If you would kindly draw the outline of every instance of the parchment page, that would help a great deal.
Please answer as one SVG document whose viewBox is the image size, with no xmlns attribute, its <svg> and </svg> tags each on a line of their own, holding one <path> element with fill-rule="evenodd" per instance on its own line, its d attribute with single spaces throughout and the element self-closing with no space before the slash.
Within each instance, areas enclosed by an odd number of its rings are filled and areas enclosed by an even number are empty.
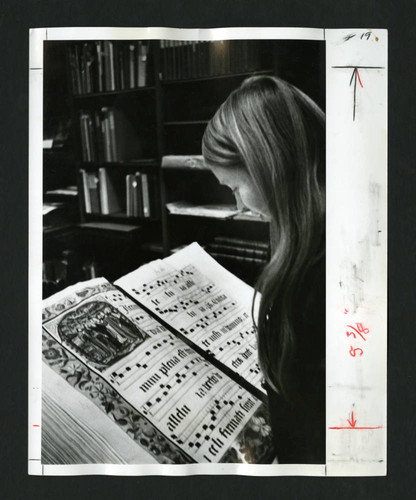
<svg viewBox="0 0 416 500">
<path fill-rule="evenodd" d="M 251 315 L 252 289 L 223 268 L 202 249 L 197 243 L 193 244 L 165 259 L 152 262 L 118 280 L 116 284 L 134 296 L 138 301 L 175 328 L 187 338 L 260 390 L 265 392 L 261 385 L 262 376 L 257 360 L 257 348 L 255 330 Z"/>
<path fill-rule="evenodd" d="M 262 421 L 265 410 L 262 403 L 167 330 L 127 297 L 104 279 L 97 279 L 86 283 L 81 283 L 45 301 L 43 328 L 43 357 L 45 363 L 75 388 L 89 398 L 136 442 L 161 463 L 214 462 L 222 461 L 260 461 L 271 455 L 271 440 L 260 436 L 261 446 L 256 450 L 244 443 L 245 454 L 237 439 L 254 415 L 256 422 Z"/>
</svg>

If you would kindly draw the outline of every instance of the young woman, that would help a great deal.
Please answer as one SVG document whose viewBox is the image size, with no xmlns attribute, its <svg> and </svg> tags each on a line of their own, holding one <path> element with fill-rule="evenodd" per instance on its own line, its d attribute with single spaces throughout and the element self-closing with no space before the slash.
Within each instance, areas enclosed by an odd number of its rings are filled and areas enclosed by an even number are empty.
<svg viewBox="0 0 416 500">
<path fill-rule="evenodd" d="M 325 463 L 325 131 L 324 114 L 314 102 L 297 88 L 282 80 L 271 76 L 256 76 L 248 79 L 227 98 L 208 125 L 203 138 L 202 150 L 206 162 L 221 183 L 231 187 L 239 205 L 243 205 L 270 221 L 271 247 L 271 259 L 256 283 L 256 292 L 262 293 L 257 325 L 259 362 L 262 369 L 268 395 L 272 426 L 279 463 Z"/>
</svg>

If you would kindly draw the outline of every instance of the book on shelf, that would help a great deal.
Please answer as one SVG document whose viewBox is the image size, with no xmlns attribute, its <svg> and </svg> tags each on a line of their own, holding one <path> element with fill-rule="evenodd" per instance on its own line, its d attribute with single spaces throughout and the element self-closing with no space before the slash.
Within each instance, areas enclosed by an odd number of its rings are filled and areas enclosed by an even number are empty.
<svg viewBox="0 0 416 500">
<path fill-rule="evenodd" d="M 251 240 L 229 237 L 215 237 L 214 240 L 206 245 L 206 251 L 221 264 L 231 271 L 236 273 L 242 278 L 250 283 L 256 280 L 259 272 L 266 265 L 270 258 L 270 254 L 269 243 L 263 241 Z"/>
<path fill-rule="evenodd" d="M 70 197 L 74 197 L 78 196 L 78 186 L 74 185 L 64 187 L 50 190 L 46 191 L 46 195 L 52 197 L 54 196 L 59 197 L 65 198 Z"/>
<path fill-rule="evenodd" d="M 127 216 L 140 217 L 148 218 L 157 216 L 157 201 L 158 199 L 155 187 L 156 179 L 145 173 L 136 172 L 135 174 L 128 174 L 126 177 L 126 184 Z"/>
<path fill-rule="evenodd" d="M 80 170 L 81 180 L 83 188 L 83 195 L 85 210 L 85 214 L 96 214 L 105 215 L 124 214 L 128 217 L 157 218 L 159 211 L 159 195 L 157 185 L 157 177 L 146 173 L 137 172 L 133 174 L 124 174 L 118 171 L 112 170 L 105 167 L 101 167 L 94 171 Z"/>
<path fill-rule="evenodd" d="M 263 260 L 263 261 L 267 261 L 269 257 L 269 253 L 268 249 L 264 248 L 255 248 L 244 246 L 239 246 L 227 244 L 214 243 L 210 243 L 208 246 L 210 253 L 215 252 L 221 254 L 228 255 L 232 255 Z"/>
<path fill-rule="evenodd" d="M 184 215 L 215 218 L 220 219 L 230 219 L 240 211 L 234 205 L 220 204 L 213 204 L 199 205 L 191 203 L 187 201 L 174 201 L 166 204 L 166 207 L 170 214 L 179 215 Z"/>
<path fill-rule="evenodd" d="M 120 202 L 113 180 L 110 176 L 105 168 L 101 167 L 98 172 L 99 172 L 99 190 L 101 210 L 101 214 L 106 215 L 117 213 L 121 212 L 122 208 Z"/>
<path fill-rule="evenodd" d="M 186 215 L 224 219 L 230 219 L 244 221 L 259 221 L 263 220 L 261 217 L 250 212 L 247 214 L 247 210 L 236 208 L 235 204 L 207 204 L 201 205 L 183 200 L 177 201 L 167 203 L 166 207 L 169 213 L 173 214 Z"/>
<path fill-rule="evenodd" d="M 82 181 L 84 200 L 85 213 L 90 214 L 97 214 L 101 213 L 100 193 L 99 188 L 99 184 L 100 180 L 98 174 L 95 172 L 88 172 L 82 168 L 80 171 Z"/>
<path fill-rule="evenodd" d="M 89 230 L 100 230 L 112 231 L 120 233 L 133 233 L 140 232 L 141 226 L 134 225 L 130 224 L 124 224 L 109 222 L 96 221 L 92 222 L 88 222 L 82 223 L 78 225 L 79 228 Z"/>
<path fill-rule="evenodd" d="M 75 43 L 68 48 L 68 60 L 71 77 L 72 93 L 77 95 L 133 89 L 148 86 L 153 84 L 152 72 L 153 68 L 153 61 L 148 41 L 112 41 L 106 40 L 104 41 L 89 41 L 81 43 Z"/>
<path fill-rule="evenodd" d="M 160 44 L 162 56 L 162 72 L 163 80 L 168 81 L 226 75 L 256 71 L 261 69 L 261 62 L 260 43 L 256 40 L 221 40 L 209 42 L 205 41 L 177 41 L 161 40 Z"/>
<path fill-rule="evenodd" d="M 205 163 L 202 155 L 164 155 L 161 164 L 162 168 L 170 169 L 171 168 L 173 169 L 186 168 L 198 170 L 207 170 L 208 168 Z"/>
<path fill-rule="evenodd" d="M 142 456 L 145 449 L 150 461 L 165 463 L 216 463 L 221 462 L 270 463 L 274 456 L 265 391 L 261 383 L 261 374 L 257 361 L 256 337 L 251 315 L 252 289 L 219 265 L 195 243 L 169 257 L 151 262 L 124 276 L 112 284 L 102 277 L 70 287 L 43 302 L 43 362 L 49 401 L 62 399 L 62 386 L 72 395 L 90 401 L 71 410 L 74 422 L 90 421 L 88 411 L 98 413 L 118 433 L 125 432 Z M 49 439 L 43 442 L 42 456 L 50 462 L 61 459 L 59 426 L 55 429 L 44 429 Z M 44 408 L 43 421 L 53 427 L 55 420 L 47 417 L 48 408 Z M 54 392 L 49 380 L 64 380 Z M 95 446 L 94 435 L 91 443 L 85 442 L 84 452 Z M 112 433 L 108 433 L 106 447 L 112 442 Z M 72 447 L 69 439 L 66 451 Z"/>
<path fill-rule="evenodd" d="M 141 142 L 136 129 L 127 116 L 116 108 L 104 106 L 98 111 L 80 111 L 80 123 L 82 154 L 82 158 L 84 162 L 120 162 L 132 160 L 141 158 L 142 152 Z"/>
<path fill-rule="evenodd" d="M 252 249 L 256 249 L 263 250 L 269 252 L 270 250 L 270 245 L 268 242 L 257 240 L 248 239 L 232 237 L 224 236 L 216 236 L 214 239 L 214 243 L 221 245 L 226 245 L 230 246 L 237 247 Z"/>
<path fill-rule="evenodd" d="M 263 266 L 267 263 L 266 259 L 245 255 L 232 254 L 215 251 L 212 248 L 208 247 L 207 250 L 209 254 L 219 262 L 226 266 L 231 265 L 236 265 L 240 264 L 245 265 Z"/>
</svg>

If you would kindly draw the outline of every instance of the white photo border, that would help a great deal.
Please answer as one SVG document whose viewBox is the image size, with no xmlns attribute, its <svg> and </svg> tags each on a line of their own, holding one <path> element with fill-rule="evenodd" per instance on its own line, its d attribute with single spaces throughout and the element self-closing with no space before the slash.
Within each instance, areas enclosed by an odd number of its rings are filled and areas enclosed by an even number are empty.
<svg viewBox="0 0 416 500">
<path fill-rule="evenodd" d="M 165 28 L 83 28 L 38 28 L 30 30 L 29 75 L 29 366 L 28 473 L 36 475 L 84 475 L 88 474 L 145 475 L 236 474 L 255 476 L 378 476 L 386 474 L 387 376 L 387 31 L 380 29 L 250 28 L 185 29 Z M 42 362 L 41 356 L 42 264 L 42 195 L 43 43 L 49 40 L 142 39 L 203 40 L 242 39 L 274 39 L 321 40 L 326 42 L 327 233 L 326 394 L 326 465 L 295 464 L 247 465 L 240 464 L 138 465 L 81 464 L 77 465 L 45 465 L 41 463 L 41 412 Z"/>
</svg>

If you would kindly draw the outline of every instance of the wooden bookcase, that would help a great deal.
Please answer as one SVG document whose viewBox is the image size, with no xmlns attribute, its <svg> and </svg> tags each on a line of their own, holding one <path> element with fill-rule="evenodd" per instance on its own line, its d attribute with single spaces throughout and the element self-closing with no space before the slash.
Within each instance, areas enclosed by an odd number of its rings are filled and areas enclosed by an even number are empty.
<svg viewBox="0 0 416 500">
<path fill-rule="evenodd" d="M 223 101 L 244 79 L 253 74 L 274 74 L 282 76 L 301 88 L 322 105 L 325 97 L 319 94 L 318 68 L 313 64 L 325 64 L 323 48 L 311 42 L 309 59 L 303 52 L 302 62 L 311 61 L 311 71 L 296 71 L 297 61 L 293 60 L 297 42 L 283 41 L 173 42 L 153 40 L 143 43 L 135 41 L 46 42 L 52 52 L 65 54 L 65 87 L 71 90 L 65 98 L 72 122 L 72 160 L 71 174 L 79 186 L 79 214 L 76 226 L 79 235 L 77 251 L 99 262 L 97 273 L 112 280 L 152 259 L 168 255 L 177 247 L 196 241 L 208 248 L 220 238 L 258 242 L 264 246 L 269 240 L 268 224 L 258 219 L 239 220 L 169 214 L 165 204 L 181 200 L 199 204 L 231 204 L 235 201 L 230 190 L 219 185 L 210 170 L 181 167 L 165 169 L 160 166 L 165 155 L 200 155 L 202 135 L 208 122 Z M 225 258 L 222 263 L 233 272 L 252 284 L 260 270 L 259 262 L 250 266 L 250 258 L 242 258 L 241 254 L 233 265 L 232 259 Z M 151 202 L 150 214 L 134 212 L 133 187 L 136 178 L 142 182 L 147 177 Z M 110 213 L 103 214 L 102 192 L 94 187 L 94 176 L 102 184 L 110 182 L 117 202 Z M 140 80 L 139 56 L 145 45 L 146 78 Z M 87 187 L 91 188 L 89 200 L 84 191 Z M 110 123 L 109 114 L 113 113 L 113 129 Z M 135 51 L 135 60 L 131 55 L 131 50 Z M 108 192 L 106 205 L 110 205 Z"/>
</svg>

